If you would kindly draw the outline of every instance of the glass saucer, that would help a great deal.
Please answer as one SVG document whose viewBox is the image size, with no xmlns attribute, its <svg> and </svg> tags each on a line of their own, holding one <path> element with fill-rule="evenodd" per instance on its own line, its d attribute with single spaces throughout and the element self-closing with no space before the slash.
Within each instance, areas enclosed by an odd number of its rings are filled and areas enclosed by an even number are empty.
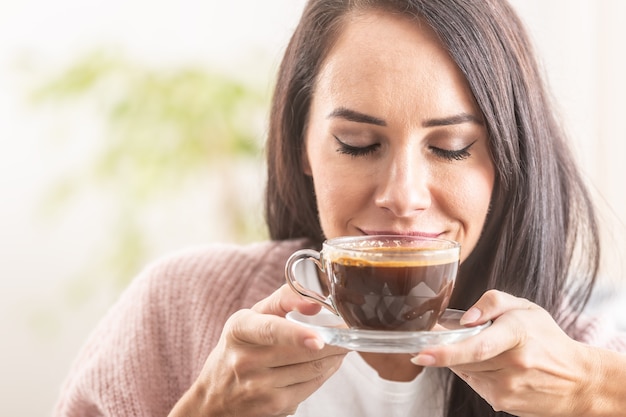
<svg viewBox="0 0 626 417">
<path fill-rule="evenodd" d="M 364 352 L 393 353 L 417 353 L 425 348 L 456 343 L 477 334 L 491 325 L 491 321 L 481 325 L 472 327 L 461 326 L 459 321 L 464 311 L 451 309 L 447 309 L 431 331 L 388 331 L 349 329 L 341 318 L 325 310 L 313 316 L 304 315 L 296 311 L 289 312 L 286 316 L 288 320 L 316 330 L 327 344 L 343 347 L 352 350 Z"/>
</svg>

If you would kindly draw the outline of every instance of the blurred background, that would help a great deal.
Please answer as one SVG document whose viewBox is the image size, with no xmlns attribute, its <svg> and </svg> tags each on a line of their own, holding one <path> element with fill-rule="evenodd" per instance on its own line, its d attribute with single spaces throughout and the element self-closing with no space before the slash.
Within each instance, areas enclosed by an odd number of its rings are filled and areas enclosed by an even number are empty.
<svg viewBox="0 0 626 417">
<path fill-rule="evenodd" d="M 142 266 L 167 252 L 213 241 L 248 242 L 266 238 L 262 217 L 263 166 L 262 153 L 269 99 L 280 57 L 305 0 L 240 0 L 236 2 L 187 0 L 151 2 L 144 0 L 20 0 L 0 0 L 0 338 L 0 416 L 48 416 L 70 363 L 92 328 Z M 620 41 L 626 36 L 626 2 L 619 0 L 513 0 L 530 29 L 577 154 L 600 209 L 606 247 L 602 285 L 590 308 L 624 326 L 619 313 L 626 299 L 619 290 L 625 274 L 626 170 L 626 133 L 621 124 L 626 113 L 626 53 Z"/>
</svg>

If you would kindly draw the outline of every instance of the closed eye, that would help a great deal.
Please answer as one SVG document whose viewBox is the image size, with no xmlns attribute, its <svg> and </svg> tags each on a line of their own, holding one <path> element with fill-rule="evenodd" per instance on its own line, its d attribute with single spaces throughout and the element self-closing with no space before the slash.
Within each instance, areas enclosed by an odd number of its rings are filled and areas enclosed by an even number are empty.
<svg viewBox="0 0 626 417">
<path fill-rule="evenodd" d="M 449 150 L 431 146 L 430 149 L 435 155 L 443 159 L 451 161 L 460 161 L 466 159 L 471 156 L 469 151 L 476 141 L 461 149 L 455 150 Z"/>
<path fill-rule="evenodd" d="M 368 156 L 372 154 L 381 147 L 380 143 L 375 143 L 370 145 L 364 146 L 358 146 L 350 145 L 342 141 L 336 136 L 333 136 L 339 145 L 337 152 L 355 157 L 364 156 Z"/>
</svg>

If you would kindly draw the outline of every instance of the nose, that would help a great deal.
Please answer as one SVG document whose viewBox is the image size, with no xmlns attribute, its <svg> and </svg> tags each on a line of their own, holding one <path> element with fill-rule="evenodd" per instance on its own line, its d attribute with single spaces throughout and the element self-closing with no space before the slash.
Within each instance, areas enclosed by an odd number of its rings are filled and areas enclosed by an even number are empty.
<svg viewBox="0 0 626 417">
<path fill-rule="evenodd" d="M 408 217 L 431 206 L 432 197 L 429 185 L 429 171 L 426 163 L 420 161 L 410 152 L 406 152 L 391 159 L 385 170 L 379 174 L 380 183 L 375 198 L 376 205 L 390 211 L 397 217 Z"/>
</svg>

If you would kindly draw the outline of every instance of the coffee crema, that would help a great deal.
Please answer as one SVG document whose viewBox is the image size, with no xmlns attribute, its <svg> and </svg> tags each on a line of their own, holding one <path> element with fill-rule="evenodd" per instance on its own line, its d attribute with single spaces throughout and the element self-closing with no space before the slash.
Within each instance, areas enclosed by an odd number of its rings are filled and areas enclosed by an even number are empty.
<svg viewBox="0 0 626 417">
<path fill-rule="evenodd" d="M 419 331 L 432 329 L 448 304 L 453 288 L 459 264 L 458 259 L 447 259 L 412 261 L 380 261 L 340 257 L 329 262 L 331 275 L 331 284 L 334 288 L 335 304 L 340 314 L 351 328 L 375 330 Z"/>
</svg>

